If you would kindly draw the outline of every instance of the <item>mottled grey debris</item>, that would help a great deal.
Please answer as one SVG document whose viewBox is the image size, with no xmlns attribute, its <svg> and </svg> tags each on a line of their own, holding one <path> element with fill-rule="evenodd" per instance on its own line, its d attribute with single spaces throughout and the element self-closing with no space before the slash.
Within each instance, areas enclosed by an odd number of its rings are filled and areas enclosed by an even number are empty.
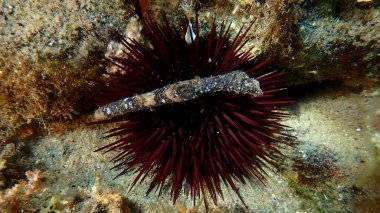
<svg viewBox="0 0 380 213">
<path fill-rule="evenodd" d="M 248 76 L 244 71 L 240 71 L 238 70 L 225 74 L 214 76 L 201 78 L 197 77 L 193 79 L 177 82 L 152 91 L 147 93 L 125 98 L 100 107 L 95 113 L 96 118 L 110 118 L 120 116 L 130 112 L 134 112 L 152 108 L 163 105 L 180 103 L 195 99 L 204 94 L 219 92 L 230 92 L 238 94 L 247 94 L 255 97 L 261 95 L 263 93 L 257 80 Z"/>
</svg>

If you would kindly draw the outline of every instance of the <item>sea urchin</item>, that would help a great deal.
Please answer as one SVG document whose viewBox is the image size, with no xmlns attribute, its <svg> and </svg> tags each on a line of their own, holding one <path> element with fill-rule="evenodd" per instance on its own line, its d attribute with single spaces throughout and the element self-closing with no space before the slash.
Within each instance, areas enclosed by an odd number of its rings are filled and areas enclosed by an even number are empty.
<svg viewBox="0 0 380 213">
<path fill-rule="evenodd" d="M 252 24 L 243 31 L 243 27 L 234 39 L 229 39 L 229 26 L 222 24 L 218 31 L 215 20 L 206 36 L 200 36 L 197 17 L 194 30 L 188 20 L 182 20 L 181 30 L 171 26 L 164 14 L 161 23 L 149 19 L 143 20 L 144 32 L 150 40 L 150 45 L 144 45 L 132 39 L 128 40 L 120 36 L 116 37 L 123 46 L 125 57 L 114 57 L 109 59 L 121 72 L 112 74 L 108 80 L 100 81 L 104 86 L 99 94 L 101 106 L 126 98 L 149 93 L 168 85 L 183 81 L 188 82 L 193 79 L 224 75 L 239 70 L 251 78 L 259 82 L 260 93 L 253 95 L 223 90 L 210 93 L 205 92 L 193 99 L 137 109 L 98 121 L 95 123 L 118 123 L 118 127 L 108 131 L 106 137 L 119 137 L 116 141 L 97 150 L 120 152 L 112 160 L 115 164 L 114 168 L 122 170 L 118 176 L 133 170 L 137 175 L 131 187 L 148 176 L 152 178 L 147 194 L 156 188 L 161 193 L 165 183 L 170 185 L 173 202 L 175 202 L 183 188 L 194 200 L 208 192 L 214 203 L 217 203 L 217 196 L 223 197 L 221 183 L 233 189 L 244 203 L 235 182 L 246 183 L 247 180 L 257 180 L 261 182 L 265 179 L 264 167 L 274 163 L 274 153 L 279 153 L 276 145 L 286 142 L 289 135 L 283 133 L 285 126 L 279 124 L 279 120 L 288 115 L 280 106 L 293 102 L 288 98 L 278 97 L 282 90 L 279 78 L 284 74 L 269 66 L 270 60 L 257 61 L 248 51 L 243 52 L 242 48 L 248 40 L 246 36 Z"/>
</svg>

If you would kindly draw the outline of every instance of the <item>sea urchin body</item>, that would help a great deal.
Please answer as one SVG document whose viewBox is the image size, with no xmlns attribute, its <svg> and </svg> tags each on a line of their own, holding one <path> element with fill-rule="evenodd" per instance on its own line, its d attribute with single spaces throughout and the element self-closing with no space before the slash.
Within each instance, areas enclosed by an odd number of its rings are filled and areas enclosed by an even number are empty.
<svg viewBox="0 0 380 213">
<path fill-rule="evenodd" d="M 203 94 L 192 100 L 128 112 L 119 116 L 102 120 L 95 123 L 107 123 L 118 122 L 119 126 L 109 131 L 106 137 L 118 137 L 116 141 L 97 150 L 120 152 L 112 160 L 115 164 L 114 168 L 122 169 L 118 176 L 134 170 L 137 175 L 131 187 L 148 176 L 152 179 L 147 193 L 157 188 L 160 194 L 165 184 L 170 184 L 173 203 L 178 197 L 183 188 L 195 201 L 200 195 L 208 192 L 215 204 L 218 196 L 222 196 L 222 183 L 234 190 L 244 203 L 235 182 L 246 183 L 247 180 L 258 180 L 262 183 L 265 178 L 264 168 L 273 163 L 273 153 L 279 153 L 276 145 L 284 143 L 289 135 L 283 133 L 284 126 L 278 123 L 280 119 L 287 116 L 280 105 L 293 102 L 287 98 L 281 98 L 277 95 L 282 91 L 279 78 L 283 75 L 269 66 L 269 60 L 258 62 L 247 52 L 240 51 L 247 41 L 246 34 L 252 25 L 243 30 L 243 27 L 234 39 L 229 40 L 229 26 L 221 25 L 219 31 L 214 23 L 205 37 L 200 38 L 198 22 L 196 20 L 194 33 L 187 20 L 183 20 L 181 30 L 177 30 L 169 24 L 167 19 L 164 15 L 162 24 L 149 20 L 144 20 L 144 31 L 152 44 L 148 48 L 134 40 L 128 40 L 118 36 L 119 40 L 124 47 L 125 58 L 111 58 L 111 62 L 122 71 L 117 74 L 112 74 L 108 81 L 103 81 L 104 89 L 98 94 L 102 97 L 100 104 L 105 105 L 118 100 L 150 92 L 177 82 L 226 74 L 240 69 L 259 82 L 262 93 L 256 96 L 225 91 Z"/>
</svg>

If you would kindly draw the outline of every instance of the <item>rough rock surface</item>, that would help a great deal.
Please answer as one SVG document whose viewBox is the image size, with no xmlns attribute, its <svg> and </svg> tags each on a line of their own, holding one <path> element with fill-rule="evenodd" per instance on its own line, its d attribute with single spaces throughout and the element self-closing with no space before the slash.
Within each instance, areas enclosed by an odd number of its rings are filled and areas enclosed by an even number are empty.
<svg viewBox="0 0 380 213">
<path fill-rule="evenodd" d="M 0 127 L 2 131 L 0 139 L 13 134 L 18 127 L 27 124 L 35 123 L 43 127 L 47 121 L 70 118 L 82 109 L 78 105 L 78 101 L 88 94 L 89 83 L 84 77 L 94 77 L 102 69 L 103 57 L 109 38 L 110 32 L 125 30 L 126 19 L 129 14 L 121 0 L 102 1 L 92 0 L 47 1 L 43 0 L 2 0 L 0 4 L 0 60 L 0 102 L 2 106 L 0 110 Z"/>
</svg>

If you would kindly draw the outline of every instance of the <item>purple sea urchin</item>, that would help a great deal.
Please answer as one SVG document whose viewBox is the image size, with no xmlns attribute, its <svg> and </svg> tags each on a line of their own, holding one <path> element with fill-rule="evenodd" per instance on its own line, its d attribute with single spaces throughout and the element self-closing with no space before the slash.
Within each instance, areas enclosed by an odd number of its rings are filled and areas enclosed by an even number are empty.
<svg viewBox="0 0 380 213">
<path fill-rule="evenodd" d="M 144 21 L 145 32 L 151 43 L 152 48 L 147 47 L 134 40 L 128 40 L 120 36 L 117 37 L 126 50 L 124 58 L 111 58 L 111 62 L 123 72 L 116 74 L 112 74 L 110 79 L 103 82 L 104 88 L 99 94 L 102 105 L 140 94 L 144 94 L 177 82 L 226 74 L 241 69 L 245 74 L 259 82 L 262 93 L 255 96 L 233 92 L 223 91 L 202 94 L 195 99 L 128 112 L 123 115 L 102 120 L 95 123 L 119 123 L 119 127 L 109 130 L 106 137 L 119 137 L 116 141 L 97 150 L 120 152 L 112 160 L 115 164 L 114 168 L 122 170 L 118 176 L 133 170 L 138 173 L 131 187 L 151 174 L 151 184 L 146 193 L 158 188 L 160 194 L 166 182 L 171 185 L 171 195 L 175 203 L 182 188 L 189 192 L 194 201 L 202 194 L 209 193 L 215 204 L 218 196 L 223 197 L 221 183 L 233 189 L 244 203 L 235 181 L 244 183 L 248 180 L 257 180 L 261 182 L 265 179 L 264 167 L 275 162 L 273 152 L 279 152 L 275 144 L 286 143 L 283 138 L 292 137 L 282 132 L 285 127 L 277 122 L 288 115 L 280 105 L 291 103 L 292 99 L 277 97 L 281 90 L 279 77 L 284 73 L 269 67 L 270 60 L 258 62 L 247 52 L 240 51 L 247 41 L 246 35 L 252 25 L 245 29 L 241 29 L 236 37 L 230 41 L 228 36 L 230 27 L 222 24 L 217 32 L 215 20 L 205 38 L 200 36 L 198 22 L 196 18 L 194 33 L 187 20 L 183 20 L 181 30 L 174 29 L 164 15 L 162 25 L 150 19 Z"/>
</svg>

